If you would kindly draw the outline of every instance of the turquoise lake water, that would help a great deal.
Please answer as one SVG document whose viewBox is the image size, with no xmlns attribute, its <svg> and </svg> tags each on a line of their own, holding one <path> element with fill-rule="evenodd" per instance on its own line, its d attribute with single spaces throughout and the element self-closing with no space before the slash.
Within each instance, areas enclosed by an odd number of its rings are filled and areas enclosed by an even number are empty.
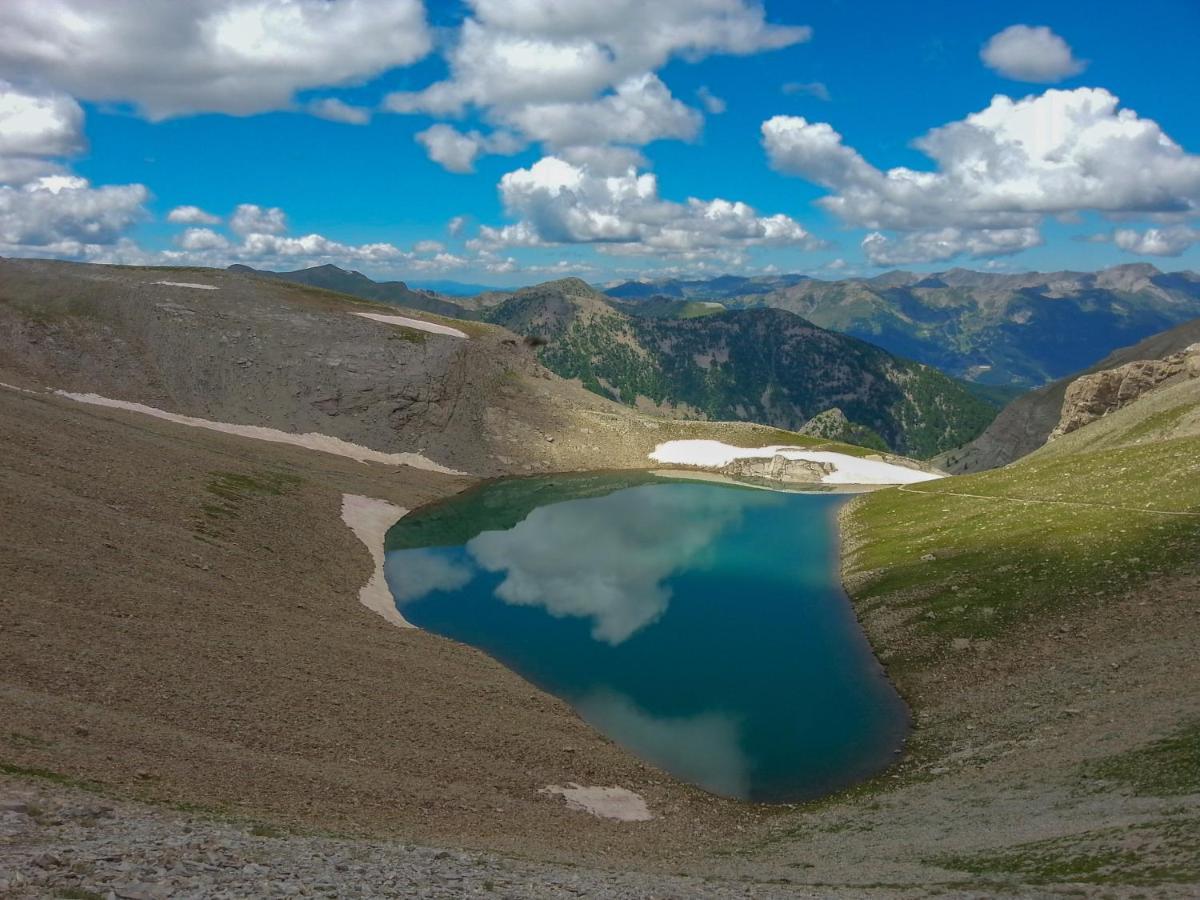
<svg viewBox="0 0 1200 900">
<path fill-rule="evenodd" d="M 386 573 L 399 611 L 417 626 L 479 648 L 543 689 L 568 701 L 590 724 L 650 763 L 719 795 L 765 802 L 791 802 L 825 794 L 876 773 L 893 761 L 909 729 L 908 712 L 871 652 L 838 580 L 836 511 L 846 497 L 827 493 L 785 493 L 656 477 L 645 472 L 513 479 L 488 484 L 406 516 L 387 533 Z"/>
</svg>

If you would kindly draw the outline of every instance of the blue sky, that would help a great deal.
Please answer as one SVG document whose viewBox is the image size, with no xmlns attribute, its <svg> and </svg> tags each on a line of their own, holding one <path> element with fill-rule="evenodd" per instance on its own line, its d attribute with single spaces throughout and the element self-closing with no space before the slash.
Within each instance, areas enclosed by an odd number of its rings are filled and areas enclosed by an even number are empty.
<svg viewBox="0 0 1200 900">
<path fill-rule="evenodd" d="M 1075 3 L 767 3 L 727 0 L 605 6 L 578 0 L 493 0 L 425 4 L 412 0 L 208 0 L 185 6 L 161 0 L 63 1 L 79 14 L 73 28 L 38 15 L 38 3 L 16 0 L 0 11 L 0 138 L 0 253 L 114 261 L 253 265 L 285 269 L 329 261 L 379 277 L 514 284 L 575 273 L 594 281 L 661 274 L 798 271 L 831 278 L 900 268 L 1086 269 L 1145 259 L 1167 269 L 1200 268 L 1200 140 L 1193 38 L 1200 33 L 1200 6 L 1190 0 L 1081 4 Z M 913 143 L 938 128 L 936 160 Z M 313 105 L 331 97 L 346 105 L 331 111 Z"/>
</svg>

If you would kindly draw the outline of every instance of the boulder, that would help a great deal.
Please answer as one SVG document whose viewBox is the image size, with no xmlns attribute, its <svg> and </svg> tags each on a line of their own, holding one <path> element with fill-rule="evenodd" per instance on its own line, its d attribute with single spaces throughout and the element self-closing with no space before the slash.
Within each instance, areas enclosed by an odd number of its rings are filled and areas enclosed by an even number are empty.
<svg viewBox="0 0 1200 900">
<path fill-rule="evenodd" d="M 768 459 L 764 457 L 736 459 L 720 468 L 721 473 L 735 477 L 768 479 L 785 483 L 821 483 L 822 477 L 835 471 L 835 466 L 830 463 L 790 459 L 780 453 Z"/>
</svg>

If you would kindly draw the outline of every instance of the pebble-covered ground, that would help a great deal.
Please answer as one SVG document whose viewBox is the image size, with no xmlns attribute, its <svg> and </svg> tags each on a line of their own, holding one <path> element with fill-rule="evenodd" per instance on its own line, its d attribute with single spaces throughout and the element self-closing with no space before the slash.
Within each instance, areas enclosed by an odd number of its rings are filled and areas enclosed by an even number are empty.
<svg viewBox="0 0 1200 900">
<path fill-rule="evenodd" d="M 749 882 L 707 882 L 697 879 L 546 865 L 492 855 L 374 841 L 282 833 L 270 827 L 214 821 L 137 804 L 124 803 L 70 788 L 8 779 L 0 782 L 0 898 L 119 898 L 123 900 L 183 900 L 187 898 L 300 897 L 374 898 L 379 897 L 520 897 L 707 898 L 820 896 Z"/>
</svg>

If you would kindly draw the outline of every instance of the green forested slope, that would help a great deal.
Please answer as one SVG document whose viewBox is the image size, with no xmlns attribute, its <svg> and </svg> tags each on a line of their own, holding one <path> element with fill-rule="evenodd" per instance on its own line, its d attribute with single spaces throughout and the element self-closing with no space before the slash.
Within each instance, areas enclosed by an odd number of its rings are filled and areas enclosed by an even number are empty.
<svg viewBox="0 0 1200 900">
<path fill-rule="evenodd" d="M 969 439 L 983 430 L 995 415 L 995 408 L 963 385 L 932 368 L 898 358 L 868 343 L 822 329 L 789 312 L 773 309 L 739 310 L 691 318 L 659 318 L 626 316 L 580 280 L 570 279 L 520 291 L 488 313 L 489 320 L 545 342 L 541 360 L 560 376 L 579 379 L 589 389 L 629 404 L 646 402 L 700 418 L 746 420 L 794 430 L 828 409 L 840 409 L 852 427 L 844 434 L 828 436 L 846 440 L 879 438 L 892 451 L 924 458 Z"/>
</svg>

